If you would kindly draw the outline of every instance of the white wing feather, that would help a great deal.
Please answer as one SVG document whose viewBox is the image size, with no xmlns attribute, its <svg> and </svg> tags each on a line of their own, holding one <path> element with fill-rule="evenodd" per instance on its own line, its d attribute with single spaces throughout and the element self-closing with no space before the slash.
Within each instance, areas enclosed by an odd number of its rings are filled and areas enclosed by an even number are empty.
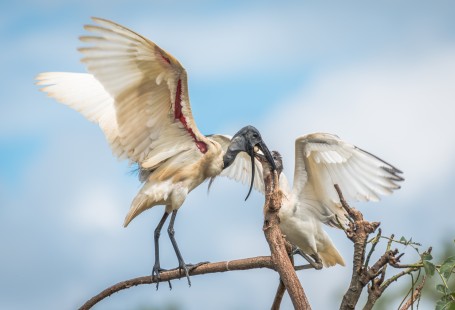
<svg viewBox="0 0 455 310">
<path fill-rule="evenodd" d="M 316 133 L 303 136 L 296 139 L 296 154 L 293 193 L 299 199 L 301 208 L 309 209 L 318 214 L 321 220 L 330 225 L 337 225 L 336 215 L 342 223 L 346 220 L 344 211 L 339 203 L 339 199 L 333 184 L 338 184 L 346 199 L 356 201 L 377 201 L 381 195 L 387 195 L 400 188 L 397 182 L 402 180 L 401 171 L 373 155 L 341 140 L 337 136 L 324 133 Z"/>
<path fill-rule="evenodd" d="M 142 168 L 153 168 L 173 156 L 185 151 L 194 152 L 195 159 L 202 156 L 208 145 L 206 138 L 198 130 L 193 119 L 189 102 L 186 71 L 175 58 L 144 37 L 116 23 L 102 19 L 93 18 L 98 25 L 89 25 L 84 28 L 94 35 L 80 37 L 80 40 L 90 45 L 79 49 L 84 55 L 82 62 L 87 66 L 87 70 L 99 81 L 114 100 L 119 136 L 123 151 L 130 160 L 141 163 Z"/>
<path fill-rule="evenodd" d="M 232 164 L 221 172 L 219 176 L 224 176 L 246 185 L 249 185 L 251 181 L 252 170 L 251 163 L 251 159 L 249 155 L 244 152 L 240 152 Z M 262 166 L 260 162 L 255 158 L 255 173 L 253 187 L 260 192 L 264 194 L 264 186 Z M 228 135 L 220 135 L 217 134 L 208 136 L 211 139 L 219 143 L 225 153 L 231 141 L 232 137 Z"/>
<path fill-rule="evenodd" d="M 91 74 L 79 73 L 57 72 L 47 72 L 39 74 L 36 78 L 38 85 L 48 85 L 40 89 L 51 97 L 79 112 L 90 121 L 98 124 L 101 128 L 112 148 L 114 153 L 120 157 L 122 153 L 120 142 L 118 138 L 118 129 L 113 98 L 109 95 L 101 84 Z"/>
</svg>

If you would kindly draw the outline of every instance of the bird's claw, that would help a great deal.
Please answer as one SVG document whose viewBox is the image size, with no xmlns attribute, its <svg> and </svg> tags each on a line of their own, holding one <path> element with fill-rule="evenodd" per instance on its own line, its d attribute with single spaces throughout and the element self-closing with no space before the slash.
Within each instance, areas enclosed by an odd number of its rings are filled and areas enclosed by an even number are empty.
<svg viewBox="0 0 455 310">
<path fill-rule="evenodd" d="M 189 273 L 198 267 L 205 264 L 210 263 L 208 262 L 202 262 L 195 264 L 186 264 L 182 261 L 179 265 L 178 270 L 179 268 L 179 273 L 180 277 L 182 275 L 181 273 L 183 270 L 188 281 L 189 286 L 191 287 L 191 282 L 190 278 Z"/>
<path fill-rule="evenodd" d="M 204 261 L 206 262 L 202 262 L 195 264 L 190 264 L 186 265 L 189 266 L 189 271 L 192 271 L 198 267 L 202 265 L 208 264 L 211 262 L 207 261 Z"/>
<path fill-rule="evenodd" d="M 317 254 L 308 255 L 303 252 L 300 248 L 294 246 L 291 253 L 292 256 L 296 255 L 300 255 L 302 257 L 307 261 L 308 261 L 310 267 L 308 268 L 313 268 L 317 270 L 319 270 L 323 268 L 323 266 L 322 262 L 320 258 Z M 295 266 L 300 268 L 298 269 L 307 269 L 305 264 L 304 266 Z"/>
<path fill-rule="evenodd" d="M 152 271 L 152 280 L 156 280 L 156 289 L 157 291 L 159 287 L 159 283 L 161 282 L 161 275 L 160 277 L 161 272 L 168 271 L 167 269 L 164 269 L 160 267 L 161 266 L 155 264 Z M 169 288 L 171 290 L 172 290 L 172 286 L 170 280 L 168 280 Z"/>
<path fill-rule="evenodd" d="M 179 272 L 179 276 L 181 277 L 182 273 L 182 269 L 185 273 L 185 275 L 188 281 L 189 288 L 190 286 L 191 288 L 191 283 L 189 275 L 189 271 L 192 270 L 192 264 L 190 264 L 180 263 L 178 268 Z"/>
</svg>

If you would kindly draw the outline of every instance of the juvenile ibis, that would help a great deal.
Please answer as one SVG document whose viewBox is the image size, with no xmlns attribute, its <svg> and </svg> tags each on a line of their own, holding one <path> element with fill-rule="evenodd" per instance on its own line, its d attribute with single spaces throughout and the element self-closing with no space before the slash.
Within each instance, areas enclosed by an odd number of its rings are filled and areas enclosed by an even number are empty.
<svg viewBox="0 0 455 310">
<path fill-rule="evenodd" d="M 335 135 L 324 133 L 314 133 L 298 137 L 295 142 L 295 162 L 293 186 L 291 190 L 285 176 L 282 172 L 283 167 L 281 155 L 277 151 L 272 151 L 279 179 L 279 185 L 284 197 L 279 213 L 280 223 L 280 228 L 288 241 L 299 248 L 304 254 L 312 256 L 316 262 L 328 267 L 338 264 L 344 266 L 345 262 L 328 235 L 323 228 L 322 223 L 339 228 L 339 223 L 344 224 L 347 220 L 347 215 L 340 203 L 334 185 L 338 184 L 347 201 L 378 201 L 381 195 L 388 195 L 401 187 L 396 183 L 404 180 L 400 170 L 372 154 L 342 140 Z M 257 155 L 264 165 L 268 164 L 263 156 Z"/>
<path fill-rule="evenodd" d="M 37 75 L 37 85 L 46 85 L 41 89 L 51 97 L 79 112 L 89 120 L 99 125 L 104 133 L 115 155 L 138 165 L 140 180 L 145 183 L 134 199 L 124 222 L 125 227 L 137 216 L 144 211 L 157 205 L 165 205 L 165 212 L 154 232 L 155 250 L 155 261 L 151 275 L 159 278 L 162 269 L 160 263 L 158 242 L 161 230 L 168 216 L 172 213 L 168 229 L 169 236 L 178 260 L 180 270 L 184 271 L 190 286 L 189 267 L 184 261 L 174 237 L 174 222 L 178 211 L 191 191 L 207 179 L 215 177 L 228 167 L 226 174 L 241 181 L 249 176 L 236 176 L 235 171 L 249 164 L 247 156 L 251 156 L 251 162 L 255 165 L 253 156 L 258 150 L 262 151 L 274 166 L 273 160 L 257 129 L 251 126 L 246 126 L 236 133 L 233 138 L 218 135 L 213 138 L 200 133 L 193 118 L 190 105 L 186 71 L 174 57 L 146 38 L 114 22 L 98 18 L 92 18 L 96 25 L 86 25 L 85 29 L 92 34 L 79 39 L 88 45 L 79 49 L 84 56 L 81 60 L 86 66 L 89 73 L 48 72 Z M 223 150 L 217 138 L 231 141 Z M 251 184 L 254 184 L 254 172 L 251 176 Z M 240 152 L 239 160 L 235 160 Z"/>
</svg>

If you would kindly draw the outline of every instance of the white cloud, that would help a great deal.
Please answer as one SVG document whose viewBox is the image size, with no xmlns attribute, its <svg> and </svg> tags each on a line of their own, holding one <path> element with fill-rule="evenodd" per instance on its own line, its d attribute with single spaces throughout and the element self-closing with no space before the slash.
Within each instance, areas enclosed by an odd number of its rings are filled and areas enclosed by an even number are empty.
<svg viewBox="0 0 455 310">
<path fill-rule="evenodd" d="M 406 197 L 410 198 L 437 180 L 446 179 L 455 169 L 453 161 L 455 154 L 455 123 L 451 120 L 455 114 L 455 92 L 452 87 L 455 76 L 455 46 L 450 46 L 440 50 L 435 50 L 433 54 L 411 59 L 379 59 L 323 73 L 308 87 L 305 86 L 292 97 L 278 104 L 264 123 L 265 132 L 272 145 L 284 153 L 289 172 L 293 170 L 294 141 L 297 136 L 311 132 L 322 131 L 338 134 L 341 138 L 373 153 L 403 170 L 406 181 L 402 187 Z"/>
<path fill-rule="evenodd" d="M 445 27 L 453 10 L 439 10 L 432 2 L 428 9 L 408 13 L 406 2 L 398 11 L 395 3 L 392 15 L 389 4 L 380 7 L 297 5 L 278 4 L 271 7 L 247 7 L 175 16 L 173 10 L 156 12 L 142 3 L 133 11 L 118 12 L 119 7 L 99 5 L 98 11 L 123 17 L 122 23 L 155 41 L 178 58 L 187 69 L 191 78 L 230 78 L 267 74 L 282 80 L 290 79 L 286 75 L 291 69 L 307 76 L 305 69 L 309 66 L 312 74 L 302 89 L 278 104 L 261 126 L 266 142 L 274 149 L 283 150 L 287 172 L 292 171 L 294 140 L 298 135 L 315 131 L 330 131 L 382 157 L 403 170 L 407 179 L 398 194 L 410 198 L 433 182 L 447 177 L 453 167 L 455 132 L 451 117 L 454 113 L 454 46 L 441 46 L 440 41 L 446 39 Z M 2 63 L 6 68 L 1 129 L 36 132 L 45 135 L 46 150 L 27 171 L 29 175 L 18 197 L 6 197 L 13 202 L 1 211 L 5 221 L 2 244 L 8 244 L 2 263 L 11 270 L 5 278 L 8 283 L 20 274 L 27 274 L 32 280 L 26 290 L 40 296 L 19 302 L 13 290 L 4 290 L 17 308 L 46 307 L 51 301 L 55 309 L 72 307 L 102 287 L 118 280 L 148 273 L 153 263 L 153 230 L 162 213 L 162 207 L 146 212 L 125 230 L 120 225 L 140 184 L 125 176 L 127 168 L 113 159 L 99 130 L 76 113 L 49 100 L 37 92 L 31 80 L 38 70 L 82 70 L 75 48 L 80 45 L 77 38 L 92 11 L 91 7 L 83 12 L 72 12 L 66 24 L 56 24 L 41 33 L 37 25 L 21 24 L 24 29 L 5 52 Z M 200 258 L 213 260 L 261 254 L 267 249 L 261 231 L 261 198 L 243 203 L 246 188 L 215 185 L 208 200 L 204 188 L 191 193 L 179 214 L 176 225 L 177 238 L 185 258 L 191 263 Z M 223 307 L 268 307 L 277 283 L 276 274 L 268 271 L 266 276 L 243 272 L 193 279 L 192 290 L 187 289 L 185 281 L 179 281 L 172 293 L 161 289 L 156 295 L 153 287 L 132 289 L 99 305 L 100 309 L 132 307 L 138 295 L 147 305 L 164 300 L 182 300 L 189 309 L 199 308 L 194 296 L 204 299 L 207 294 L 214 297 L 207 306 L 218 307 L 230 298 L 219 287 L 228 287 L 237 297 Z M 302 273 L 302 282 L 315 308 L 332 309 L 331 299 L 321 295 L 320 288 L 323 282 L 330 295 L 339 287 L 327 287 L 328 278 L 346 279 L 348 268 L 337 268 L 320 272 Z M 177 261 L 164 232 L 162 254 L 163 267 L 174 267 Z M 350 244 L 339 231 L 329 230 L 348 262 Z M 85 16 L 75 31 L 75 13 Z M 17 284 L 16 291 L 24 291 L 22 282 Z M 56 287 L 64 292 L 55 297 Z M 46 280 L 53 270 L 53 280 Z"/>
<path fill-rule="evenodd" d="M 89 233 L 95 233 L 102 232 L 108 234 L 112 232 L 118 232 L 124 217 L 120 210 L 125 209 L 120 203 L 121 199 L 114 190 L 112 184 L 98 184 L 87 184 L 86 186 L 79 188 L 75 194 L 76 197 L 69 202 L 68 208 L 70 209 L 68 213 L 69 218 L 68 221 L 73 224 L 76 229 L 85 231 Z"/>
<path fill-rule="evenodd" d="M 408 4 L 394 5 L 395 14 L 391 16 L 389 4 L 373 4 L 351 7 L 344 4 L 333 3 L 323 8 L 317 5 L 280 3 L 271 5 L 259 6 L 254 10 L 228 10 L 206 15 L 202 18 L 198 14 L 181 16 L 177 19 L 171 19 L 167 16 L 158 16 L 152 20 L 146 16 L 125 21 L 125 25 L 144 35 L 177 57 L 189 71 L 190 78 L 226 78 L 226 76 L 247 76 L 259 73 L 263 74 L 276 75 L 276 79 L 285 78 L 278 75 L 294 70 L 303 70 L 316 66 L 328 66 L 374 54 L 378 51 L 408 55 L 410 51 L 432 49 L 434 43 L 450 38 L 451 18 L 440 18 L 446 9 L 443 5 L 427 7 L 423 4 L 413 3 L 415 10 L 409 15 Z M 421 24 L 424 17 L 426 24 Z"/>
</svg>

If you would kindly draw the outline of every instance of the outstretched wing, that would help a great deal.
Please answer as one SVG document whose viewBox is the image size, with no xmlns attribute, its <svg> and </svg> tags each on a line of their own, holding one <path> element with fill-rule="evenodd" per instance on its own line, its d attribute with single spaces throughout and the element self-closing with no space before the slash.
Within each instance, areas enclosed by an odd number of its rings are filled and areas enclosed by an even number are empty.
<svg viewBox="0 0 455 310">
<path fill-rule="evenodd" d="M 236 157 L 236 158 L 232 165 L 225 169 L 220 173 L 220 176 L 224 176 L 246 185 L 249 185 L 251 181 L 252 170 L 251 163 L 251 159 L 249 155 L 244 152 L 240 152 Z M 255 189 L 264 194 L 264 186 L 262 166 L 260 162 L 255 158 L 255 174 L 253 186 Z M 221 135 L 216 134 L 207 136 L 211 139 L 219 143 L 225 153 L 229 146 L 232 137 L 228 135 Z"/>
<path fill-rule="evenodd" d="M 98 80 L 113 99 L 122 153 L 132 161 L 140 163 L 143 168 L 153 168 L 171 157 L 184 151 L 194 151 L 201 155 L 207 151 L 207 138 L 199 132 L 192 115 L 189 100 L 186 71 L 175 58 L 153 43 L 140 35 L 122 26 L 110 21 L 98 18 L 92 18 L 97 25 L 88 25 L 84 28 L 93 34 L 89 36 L 83 36 L 79 39 L 89 45 L 79 49 L 84 55 L 82 61 L 86 66 L 88 71 Z"/>
<path fill-rule="evenodd" d="M 339 199 L 333 184 L 338 184 L 346 200 L 365 201 L 377 201 L 381 195 L 388 195 L 401 187 L 396 183 L 404 180 L 400 175 L 401 171 L 377 157 L 357 147 L 340 140 L 337 136 L 324 133 L 316 133 L 303 136 L 296 139 L 296 153 L 293 192 L 305 208 L 310 208 L 322 217 L 321 220 L 330 225 L 337 225 L 335 214 L 343 223 L 346 214 L 339 203 Z"/>
<path fill-rule="evenodd" d="M 40 73 L 36 78 L 38 85 L 47 85 L 40 89 L 49 95 L 49 96 L 81 113 L 84 117 L 100 126 L 113 150 L 114 154 L 122 155 L 122 149 L 119 138 L 118 128 L 113 98 L 106 91 L 97 79 L 93 75 L 84 73 L 52 72 Z"/>
</svg>

